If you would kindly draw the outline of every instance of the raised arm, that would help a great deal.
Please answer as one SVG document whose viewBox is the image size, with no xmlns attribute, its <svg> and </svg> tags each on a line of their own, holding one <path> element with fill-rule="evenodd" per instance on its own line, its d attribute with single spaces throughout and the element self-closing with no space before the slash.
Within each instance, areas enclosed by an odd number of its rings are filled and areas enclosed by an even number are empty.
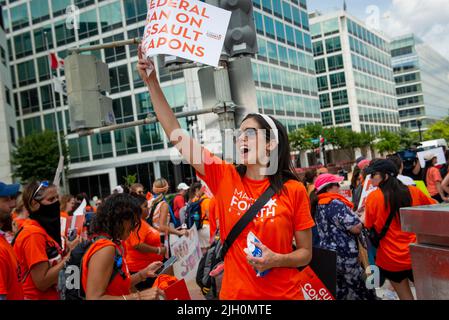
<svg viewBox="0 0 449 320">
<path fill-rule="evenodd" d="M 182 130 L 180 125 L 165 97 L 162 91 L 156 75 L 156 71 L 152 61 L 144 58 L 141 47 L 140 45 L 138 51 L 139 60 L 137 65 L 137 69 L 141 78 L 147 85 L 157 118 L 170 141 L 178 150 L 186 161 L 195 168 L 195 170 L 201 174 L 205 173 L 203 161 L 198 161 L 198 155 L 202 155 L 202 148 L 200 144 L 189 135 L 186 131 Z M 147 69 L 153 70 L 148 77 L 147 73 Z"/>
</svg>

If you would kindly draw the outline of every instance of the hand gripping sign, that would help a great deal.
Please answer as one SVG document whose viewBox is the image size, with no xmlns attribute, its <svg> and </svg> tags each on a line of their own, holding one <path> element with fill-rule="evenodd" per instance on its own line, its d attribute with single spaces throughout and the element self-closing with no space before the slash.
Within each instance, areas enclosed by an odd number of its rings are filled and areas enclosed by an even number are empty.
<svg viewBox="0 0 449 320">
<path fill-rule="evenodd" d="M 177 56 L 186 59 L 217 67 L 222 50 L 223 45 L 231 15 L 231 12 L 202 2 L 197 0 L 147 0 L 148 8 L 148 12 L 145 30 L 142 42 L 142 48 L 144 53 L 147 58 L 160 54 L 164 54 Z"/>
</svg>

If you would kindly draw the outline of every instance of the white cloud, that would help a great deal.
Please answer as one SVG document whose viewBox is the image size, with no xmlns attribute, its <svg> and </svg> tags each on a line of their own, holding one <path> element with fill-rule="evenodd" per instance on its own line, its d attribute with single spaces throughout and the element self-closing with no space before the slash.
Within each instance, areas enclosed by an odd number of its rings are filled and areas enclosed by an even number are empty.
<svg viewBox="0 0 449 320">
<path fill-rule="evenodd" d="M 392 0 L 392 3 L 388 11 L 382 14 L 381 27 L 387 35 L 391 37 L 403 35 L 407 33 L 413 33 L 415 34 L 445 57 L 449 58 L 449 0 Z"/>
</svg>

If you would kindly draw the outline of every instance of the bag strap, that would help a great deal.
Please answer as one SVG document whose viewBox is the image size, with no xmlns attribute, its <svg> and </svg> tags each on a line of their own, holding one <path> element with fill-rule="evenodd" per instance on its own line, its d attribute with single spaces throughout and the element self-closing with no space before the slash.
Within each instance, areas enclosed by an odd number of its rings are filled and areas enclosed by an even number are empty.
<svg viewBox="0 0 449 320">
<path fill-rule="evenodd" d="M 246 227 L 256 216 L 259 212 L 271 198 L 275 193 L 275 191 L 271 185 L 267 189 L 245 213 L 233 227 L 227 237 L 224 241 L 221 251 L 220 255 L 223 260 L 226 254 L 239 235 L 241 234 Z"/>
<path fill-rule="evenodd" d="M 396 214 L 396 212 L 390 212 L 390 213 L 385 224 L 380 233 L 378 236 L 379 237 L 379 241 L 384 238 L 391 224 L 393 219 Z"/>
</svg>

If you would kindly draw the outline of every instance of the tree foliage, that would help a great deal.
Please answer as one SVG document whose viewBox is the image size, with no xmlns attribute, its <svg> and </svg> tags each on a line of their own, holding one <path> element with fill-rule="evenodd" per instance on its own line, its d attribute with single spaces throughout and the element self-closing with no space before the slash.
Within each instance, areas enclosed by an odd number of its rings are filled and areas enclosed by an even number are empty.
<svg viewBox="0 0 449 320">
<path fill-rule="evenodd" d="M 400 134 L 393 132 L 387 131 L 383 131 L 379 133 L 377 142 L 375 145 L 375 147 L 379 153 L 383 154 L 388 153 L 394 153 L 400 150 L 401 144 L 401 139 Z"/>
<path fill-rule="evenodd" d="M 449 117 L 435 123 L 425 132 L 424 136 L 426 140 L 443 139 L 444 139 L 449 142 Z"/>
<path fill-rule="evenodd" d="M 14 177 L 18 178 L 23 184 L 33 179 L 41 180 L 44 179 L 53 179 L 59 163 L 59 150 L 56 132 L 46 130 L 46 131 L 32 134 L 22 138 L 18 142 L 17 148 L 13 153 L 13 158 L 12 163 L 15 167 L 14 173 Z M 67 164 L 67 157 L 68 151 L 65 143 L 62 143 L 63 150 L 63 154 L 65 158 L 65 164 Z"/>
</svg>

